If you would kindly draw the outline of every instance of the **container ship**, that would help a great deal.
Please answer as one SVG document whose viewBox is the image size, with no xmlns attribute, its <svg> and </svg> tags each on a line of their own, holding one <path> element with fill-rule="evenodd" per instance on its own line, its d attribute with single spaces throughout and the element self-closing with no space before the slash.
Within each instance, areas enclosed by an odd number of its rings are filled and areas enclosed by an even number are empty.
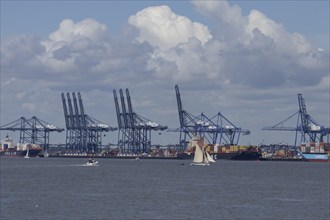
<svg viewBox="0 0 330 220">
<path fill-rule="evenodd" d="M 317 142 L 313 143 L 306 142 L 308 143 L 302 143 L 298 148 L 299 153 L 300 153 L 304 160 L 312 162 L 330 162 L 330 156 L 329 158 L 330 152 L 330 143 L 322 143 Z"/>
<path fill-rule="evenodd" d="M 0 155 L 0 157 L 34 157 L 38 156 L 41 151 L 43 150 L 39 145 L 33 144 L 20 143 L 14 144 L 13 140 L 9 139 L 7 135 L 6 139 L 1 142 Z"/>
<path fill-rule="evenodd" d="M 206 147 L 206 151 L 208 151 L 212 158 L 216 160 L 258 160 L 262 155 L 258 148 L 254 146 L 244 146 L 228 145 L 224 146 L 216 145 L 207 145 Z M 178 152 L 177 154 L 177 158 L 180 159 L 193 159 L 194 155 L 194 149 L 188 149 L 187 151 L 183 152 Z"/>
</svg>

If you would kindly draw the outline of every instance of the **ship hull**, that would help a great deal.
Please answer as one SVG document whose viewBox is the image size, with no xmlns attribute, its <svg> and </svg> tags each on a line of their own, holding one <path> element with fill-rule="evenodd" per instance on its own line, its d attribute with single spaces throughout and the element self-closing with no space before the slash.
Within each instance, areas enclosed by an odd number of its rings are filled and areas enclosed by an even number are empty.
<svg viewBox="0 0 330 220">
<path fill-rule="evenodd" d="M 237 152 L 233 153 L 210 153 L 210 156 L 215 160 L 258 160 L 261 156 L 262 155 L 258 152 Z M 194 157 L 194 153 L 178 153 L 177 156 L 178 159 L 187 159 L 192 160 Z"/>
<path fill-rule="evenodd" d="M 27 150 L 15 151 L 17 150 L 13 151 L 7 150 L 9 151 L 0 151 L 0 157 L 22 157 L 26 156 L 27 152 Z M 40 148 L 36 149 L 29 149 L 29 151 L 28 156 L 31 157 L 37 157 L 42 150 L 43 149 Z"/>
<path fill-rule="evenodd" d="M 329 157 L 326 153 L 303 153 L 302 155 L 305 160 L 311 162 L 330 162 Z"/>
<path fill-rule="evenodd" d="M 208 166 L 211 164 L 205 163 L 192 163 L 189 165 L 194 166 Z"/>
</svg>

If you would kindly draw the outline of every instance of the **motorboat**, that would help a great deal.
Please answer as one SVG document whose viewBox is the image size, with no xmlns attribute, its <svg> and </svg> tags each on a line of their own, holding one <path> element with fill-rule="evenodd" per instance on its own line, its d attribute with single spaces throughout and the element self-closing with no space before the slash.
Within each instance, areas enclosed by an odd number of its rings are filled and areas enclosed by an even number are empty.
<svg viewBox="0 0 330 220">
<path fill-rule="evenodd" d="M 93 159 L 89 159 L 86 164 L 88 166 L 98 166 L 98 161 L 97 161 Z"/>
</svg>

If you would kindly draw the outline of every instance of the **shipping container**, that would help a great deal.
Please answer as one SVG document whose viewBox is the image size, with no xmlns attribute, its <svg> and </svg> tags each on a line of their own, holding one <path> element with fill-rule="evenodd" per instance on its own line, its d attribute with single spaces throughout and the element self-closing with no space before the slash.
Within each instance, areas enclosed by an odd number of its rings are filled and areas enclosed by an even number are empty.
<svg viewBox="0 0 330 220">
<path fill-rule="evenodd" d="M 17 150 L 27 150 L 27 146 L 28 148 L 27 144 L 23 143 L 17 143 Z"/>
<path fill-rule="evenodd" d="M 213 151 L 217 153 L 218 151 L 218 149 L 219 145 L 217 144 L 215 145 L 214 146 Z"/>
</svg>

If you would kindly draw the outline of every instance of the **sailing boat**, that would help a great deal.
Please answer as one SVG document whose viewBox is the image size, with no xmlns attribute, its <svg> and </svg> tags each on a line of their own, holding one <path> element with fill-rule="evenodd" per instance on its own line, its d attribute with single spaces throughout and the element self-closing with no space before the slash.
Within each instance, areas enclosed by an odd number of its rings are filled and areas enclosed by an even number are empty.
<svg viewBox="0 0 330 220">
<path fill-rule="evenodd" d="M 29 155 L 29 147 L 27 147 L 27 151 L 25 156 L 23 157 L 26 158 L 30 158 Z"/>
<path fill-rule="evenodd" d="M 204 144 L 204 138 L 202 137 L 200 138 L 194 138 L 192 141 L 192 146 L 195 146 L 195 152 L 193 162 L 191 165 L 204 166 L 209 166 L 210 164 L 210 162 L 215 162 L 208 152 L 207 152 L 205 147 Z"/>
</svg>

